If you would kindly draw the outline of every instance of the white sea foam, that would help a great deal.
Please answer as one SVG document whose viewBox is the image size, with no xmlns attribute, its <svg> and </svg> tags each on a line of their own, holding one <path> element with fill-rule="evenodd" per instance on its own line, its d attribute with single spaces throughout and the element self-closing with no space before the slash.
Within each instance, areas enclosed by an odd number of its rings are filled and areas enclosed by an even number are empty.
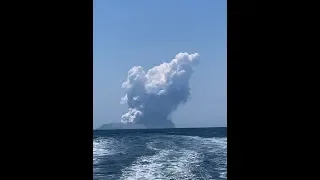
<svg viewBox="0 0 320 180">
<path fill-rule="evenodd" d="M 227 172 L 225 171 L 226 172 L 221 172 L 219 177 L 222 178 L 227 179 Z"/>
<path fill-rule="evenodd" d="M 111 155 L 115 155 L 113 154 L 119 153 L 119 149 L 118 146 L 120 145 L 119 141 L 116 140 L 112 138 L 104 138 L 102 139 L 95 139 L 93 142 L 93 164 L 97 164 L 100 158 L 104 156 Z"/>
<path fill-rule="evenodd" d="M 216 159 L 217 163 L 218 161 L 225 162 L 226 164 L 227 148 L 227 138 L 215 138 L 217 137 L 209 138 L 205 138 L 192 136 L 188 137 L 186 136 L 185 138 L 193 140 L 188 143 L 191 144 L 198 149 L 205 150 L 209 153 L 213 153 L 221 157 Z"/>
<path fill-rule="evenodd" d="M 135 179 L 144 180 L 153 180 L 168 179 L 168 177 L 173 177 L 170 179 L 177 179 L 175 180 L 184 179 L 195 179 L 196 177 L 192 172 L 192 170 L 199 161 L 200 157 L 198 153 L 194 151 L 186 150 L 182 150 L 178 151 L 174 149 L 171 150 L 167 149 L 166 150 L 162 150 L 152 156 L 143 156 L 139 158 L 129 167 L 124 169 L 122 175 L 121 180 L 137 180 Z"/>
<path fill-rule="evenodd" d="M 195 136 L 184 136 L 184 138 L 194 140 L 190 142 L 198 145 L 206 147 L 211 148 L 212 151 L 214 151 L 218 149 L 225 150 L 227 149 L 227 138 L 220 138 L 214 137 L 210 138 L 206 138 Z"/>
<path fill-rule="evenodd" d="M 156 154 L 152 156 L 144 156 L 140 157 L 128 167 L 122 170 L 122 175 L 120 179 L 125 180 L 134 180 L 138 179 L 145 180 L 175 179 L 213 179 L 206 167 L 202 166 L 201 163 L 205 160 L 203 153 L 213 153 L 218 156 L 215 158 L 208 160 L 213 162 L 218 166 L 214 169 L 220 174 L 220 178 L 225 178 L 226 170 L 226 158 L 227 138 L 207 138 L 187 136 L 172 136 L 168 136 L 158 137 L 147 144 L 147 147 L 152 150 L 156 151 Z M 198 171 L 198 175 L 194 173 Z M 179 141 L 182 144 L 178 144 Z"/>
<path fill-rule="evenodd" d="M 227 138 L 207 138 L 195 137 L 189 137 L 197 141 L 193 141 L 194 145 L 198 147 L 200 149 L 207 149 L 207 153 L 211 153 L 216 155 L 216 157 L 208 160 L 214 162 L 216 165 L 215 171 L 216 170 L 218 171 L 220 175 L 219 177 L 222 178 L 227 179 L 226 175 L 227 173 Z"/>
</svg>

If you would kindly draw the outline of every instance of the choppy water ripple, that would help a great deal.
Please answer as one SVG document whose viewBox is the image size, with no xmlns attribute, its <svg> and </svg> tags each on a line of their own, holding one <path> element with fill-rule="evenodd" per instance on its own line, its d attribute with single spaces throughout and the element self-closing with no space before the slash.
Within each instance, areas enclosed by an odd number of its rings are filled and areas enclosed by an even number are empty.
<svg viewBox="0 0 320 180">
<path fill-rule="evenodd" d="M 133 180 L 137 179 L 142 180 L 151 180 L 172 179 L 176 180 L 183 179 L 190 179 L 194 180 L 201 179 L 226 179 L 227 153 L 227 147 L 226 128 L 206 128 L 204 129 L 199 128 L 195 129 L 177 129 L 155 130 L 133 130 L 103 131 L 95 132 L 93 143 L 94 175 L 94 180 L 107 179 Z"/>
</svg>

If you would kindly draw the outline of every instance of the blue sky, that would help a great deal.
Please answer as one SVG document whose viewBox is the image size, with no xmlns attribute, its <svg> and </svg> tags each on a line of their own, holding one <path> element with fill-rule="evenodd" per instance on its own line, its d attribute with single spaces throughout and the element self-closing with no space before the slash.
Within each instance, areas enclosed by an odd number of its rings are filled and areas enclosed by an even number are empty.
<svg viewBox="0 0 320 180">
<path fill-rule="evenodd" d="M 185 105 L 181 106 L 172 116 L 177 127 L 183 127 L 226 126 L 227 102 L 227 15 L 226 0 L 143 0 L 94 0 L 93 54 L 94 66 L 93 109 L 94 129 L 109 122 L 119 122 L 122 114 L 126 113 L 128 109 L 126 105 L 121 105 L 120 100 L 125 92 L 120 86 L 126 79 L 128 70 L 137 65 L 141 66 L 146 70 L 165 61 L 170 62 L 178 52 L 199 53 L 201 57 L 198 65 L 190 81 L 191 95 L 190 101 Z"/>
</svg>

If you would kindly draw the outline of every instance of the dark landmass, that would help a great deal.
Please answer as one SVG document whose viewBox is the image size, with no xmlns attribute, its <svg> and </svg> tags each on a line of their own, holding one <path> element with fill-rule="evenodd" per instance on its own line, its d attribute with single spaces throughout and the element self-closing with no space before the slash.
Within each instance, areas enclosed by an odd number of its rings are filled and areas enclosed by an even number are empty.
<svg viewBox="0 0 320 180">
<path fill-rule="evenodd" d="M 107 124 L 104 124 L 99 128 L 96 130 L 101 130 L 116 129 L 147 129 L 147 127 L 141 124 L 127 123 L 129 124 L 117 123 L 111 123 Z"/>
<path fill-rule="evenodd" d="M 100 130 L 117 129 L 156 129 L 171 128 L 175 128 L 174 124 L 170 121 L 165 121 L 165 124 L 164 122 L 156 124 L 144 124 L 130 123 L 126 124 L 120 123 L 114 123 L 104 124 L 99 128 L 95 130 Z"/>
</svg>

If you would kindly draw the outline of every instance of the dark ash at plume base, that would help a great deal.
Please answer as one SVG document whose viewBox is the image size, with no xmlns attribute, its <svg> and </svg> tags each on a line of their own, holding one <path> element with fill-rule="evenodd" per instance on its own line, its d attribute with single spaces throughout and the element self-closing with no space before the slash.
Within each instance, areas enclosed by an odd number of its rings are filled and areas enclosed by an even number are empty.
<svg viewBox="0 0 320 180">
<path fill-rule="evenodd" d="M 127 80 L 122 84 L 122 88 L 126 89 L 126 94 L 121 100 L 121 104 L 127 104 L 129 108 L 129 111 L 121 117 L 121 123 L 130 126 L 129 124 L 138 124 L 146 126 L 146 128 L 173 128 L 175 127 L 170 118 L 169 118 L 173 111 L 177 109 L 179 105 L 187 102 L 190 95 L 189 81 L 194 71 L 194 67 L 198 64 L 200 55 L 197 53 L 192 54 L 184 53 L 178 53 L 171 62 L 167 63 L 166 62 L 152 68 L 145 72 L 141 66 L 135 66 L 129 70 Z"/>
</svg>

